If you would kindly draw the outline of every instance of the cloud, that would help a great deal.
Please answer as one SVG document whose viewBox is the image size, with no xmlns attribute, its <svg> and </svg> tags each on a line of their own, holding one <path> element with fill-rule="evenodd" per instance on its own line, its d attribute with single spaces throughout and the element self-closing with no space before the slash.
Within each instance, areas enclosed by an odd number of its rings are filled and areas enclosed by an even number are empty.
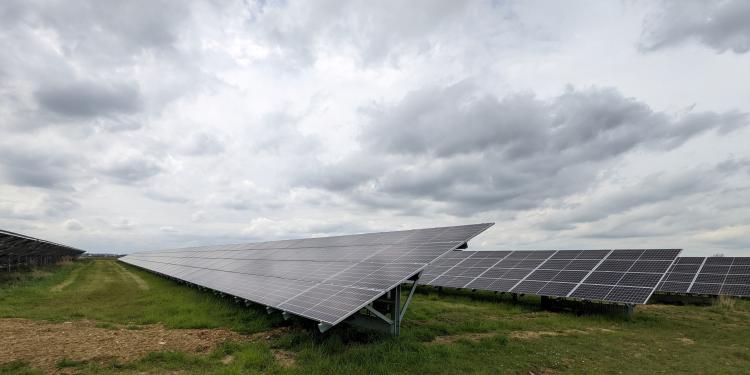
<svg viewBox="0 0 750 375">
<path fill-rule="evenodd" d="M 159 231 L 166 233 L 177 233 L 180 231 L 174 227 L 170 226 L 163 226 L 159 228 Z"/>
<path fill-rule="evenodd" d="M 719 228 L 715 230 L 699 233 L 694 237 L 698 240 L 718 244 L 734 244 L 739 243 L 745 246 L 750 245 L 750 226 L 746 225 L 732 225 Z"/>
<path fill-rule="evenodd" d="M 279 62 L 297 67 L 311 65 L 320 59 L 336 53 L 352 56 L 360 64 L 368 66 L 390 63 L 397 64 L 404 56 L 426 55 L 449 44 L 462 47 L 455 39 L 470 45 L 475 37 L 481 36 L 490 40 L 510 29 L 509 24 L 515 26 L 514 15 L 509 7 L 496 6 L 493 2 L 420 1 L 405 2 L 387 2 L 352 1 L 345 4 L 335 1 L 324 1 L 313 4 L 304 2 L 260 2 L 260 6 L 251 8 L 250 30 L 273 51 L 278 55 Z M 492 14 L 497 16 L 492 23 L 481 15 Z"/>
<path fill-rule="evenodd" d="M 641 37 L 640 46 L 644 51 L 653 51 L 675 46 L 688 41 L 697 41 L 721 53 L 729 51 L 740 54 L 750 51 L 750 3 L 743 0 L 723 0 L 721 1 L 664 1 L 663 8 L 647 17 Z"/>
<path fill-rule="evenodd" d="M 160 173 L 163 169 L 156 161 L 144 156 L 127 156 L 114 159 L 102 165 L 97 168 L 99 172 L 109 177 L 118 183 L 125 184 L 133 184 L 150 178 Z"/>
<path fill-rule="evenodd" d="M 111 227 L 116 230 L 121 231 L 131 231 L 135 229 L 136 225 L 136 224 L 133 220 L 126 218 L 124 218 L 110 224 Z"/>
<path fill-rule="evenodd" d="M 139 94 L 136 87 L 122 84 L 99 84 L 91 82 L 71 82 L 62 84 L 55 84 L 39 88 L 34 95 L 41 108 L 63 116 L 84 118 L 133 113 L 139 109 Z"/>
<path fill-rule="evenodd" d="M 86 163 L 80 156 L 40 145 L 29 143 L 11 144 L 0 141 L 0 176 L 3 182 L 18 186 L 26 186 L 50 189 L 70 189 L 73 181 Z"/>
<path fill-rule="evenodd" d="M 635 184 L 627 184 L 621 183 L 614 186 L 603 186 L 600 191 L 590 194 L 585 194 L 576 199 L 581 202 L 569 204 L 555 212 L 546 216 L 541 225 L 544 230 L 569 230 L 585 223 L 595 223 L 616 215 L 621 215 L 643 207 L 673 201 L 683 201 L 687 198 L 695 195 L 702 196 L 713 191 L 717 191 L 727 184 L 727 179 L 742 174 L 749 160 L 736 160 L 732 159 L 710 167 L 698 167 L 676 173 L 661 172 L 657 174 L 647 176 Z M 638 222 L 647 222 L 661 219 L 659 217 L 644 218 L 640 216 Z M 610 236 L 624 235 L 608 228 L 604 231 Z M 668 210 L 661 206 L 662 216 L 668 216 Z M 645 225 L 645 229 L 655 230 L 655 226 Z M 641 230 L 641 236 L 645 232 Z"/>
<path fill-rule="evenodd" d="M 118 56 L 122 57 L 141 52 L 146 49 L 160 49 L 172 47 L 178 40 L 177 30 L 184 20 L 189 18 L 190 8 L 181 2 L 163 1 L 144 1 L 138 0 L 115 4 L 104 4 L 96 1 L 80 0 L 61 2 L 29 1 L 7 1 L 0 9 L 0 19 L 5 19 L 4 28 L 13 28 L 25 25 L 34 28 L 45 28 L 54 32 L 62 43 L 62 47 L 66 52 L 84 55 L 111 62 Z"/>
<path fill-rule="evenodd" d="M 626 97 L 613 88 L 568 89 L 561 95 L 545 101 L 525 93 L 499 98 L 479 90 L 469 81 L 447 87 L 423 89 L 408 93 L 399 103 L 373 105 L 364 111 L 366 122 L 360 137 L 363 150 L 339 161 L 313 168 L 311 173 L 302 172 L 297 184 L 347 194 L 355 201 L 374 208 L 400 207 L 410 212 L 418 206 L 426 208 L 432 203 L 453 214 L 462 215 L 496 209 L 525 210 L 543 206 L 548 199 L 558 199 L 586 190 L 597 182 L 600 171 L 631 151 L 664 152 L 680 146 L 696 136 L 711 131 L 723 134 L 748 126 L 748 114 L 738 112 L 690 112 L 675 115 L 654 110 L 644 103 Z"/>
<path fill-rule="evenodd" d="M 63 224 L 64 228 L 69 231 L 79 231 L 83 229 L 83 226 L 78 220 L 74 219 L 67 219 Z"/>
<path fill-rule="evenodd" d="M 300 238 L 306 236 L 313 236 L 341 234 L 350 234 L 366 232 L 362 227 L 355 224 L 343 224 L 335 220 L 307 219 L 281 220 L 277 220 L 265 217 L 259 217 L 251 220 L 247 226 L 242 230 L 242 234 L 254 238 L 270 238 L 274 239 L 285 238 Z"/>
<path fill-rule="evenodd" d="M 34 195 L 28 195 L 25 200 L 19 201 L 8 197 L 0 198 L 0 217 L 5 217 L 15 220 L 29 220 L 40 221 L 49 218 L 55 218 L 68 215 L 82 207 L 77 201 L 57 192 L 51 194 L 45 193 Z"/>
<path fill-rule="evenodd" d="M 195 156 L 215 155 L 224 152 L 225 149 L 222 141 L 214 134 L 201 132 L 202 133 L 196 133 L 191 136 L 189 141 L 184 148 L 184 153 L 188 155 Z"/>
<path fill-rule="evenodd" d="M 151 189 L 153 190 L 148 190 L 144 192 L 144 195 L 149 198 L 154 200 L 163 202 L 168 203 L 173 203 L 184 204 L 190 202 L 190 200 L 184 197 L 175 194 L 167 193 L 160 191 Z"/>
</svg>

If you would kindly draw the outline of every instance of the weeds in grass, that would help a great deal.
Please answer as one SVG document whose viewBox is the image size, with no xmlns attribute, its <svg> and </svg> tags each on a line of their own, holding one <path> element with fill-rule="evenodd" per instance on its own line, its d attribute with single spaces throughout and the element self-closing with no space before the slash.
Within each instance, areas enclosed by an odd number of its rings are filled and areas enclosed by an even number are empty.
<svg viewBox="0 0 750 375">
<path fill-rule="evenodd" d="M 56 364 L 57 368 L 61 369 L 66 368 L 82 367 L 85 363 L 84 361 L 77 361 L 66 358 L 63 358 Z"/>
<path fill-rule="evenodd" d="M 39 370 L 29 367 L 28 363 L 21 361 L 14 361 L 9 363 L 4 364 L 0 364 L 0 375 L 39 375 L 44 374 Z"/>
<path fill-rule="evenodd" d="M 721 310 L 730 311 L 734 310 L 736 303 L 736 302 L 735 298 L 728 296 L 723 295 L 718 297 L 717 305 Z"/>
</svg>

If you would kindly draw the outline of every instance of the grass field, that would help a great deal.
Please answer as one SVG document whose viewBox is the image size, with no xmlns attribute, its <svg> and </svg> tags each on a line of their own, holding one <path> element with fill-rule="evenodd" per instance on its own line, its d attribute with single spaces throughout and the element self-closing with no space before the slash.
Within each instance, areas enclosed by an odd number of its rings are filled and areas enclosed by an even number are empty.
<svg viewBox="0 0 750 375">
<path fill-rule="evenodd" d="M 483 374 L 518 374 L 687 373 L 733 374 L 750 373 L 750 301 L 730 300 L 711 306 L 680 306 L 652 305 L 639 307 L 631 318 L 594 315 L 588 316 L 540 311 L 536 298 L 523 298 L 517 303 L 489 294 L 455 293 L 440 295 L 425 289 L 416 295 L 405 318 L 399 338 L 385 337 L 343 326 L 336 327 L 323 336 L 316 335 L 310 324 L 303 321 L 283 321 L 278 314 L 268 316 L 263 308 L 241 307 L 211 294 L 197 291 L 115 261 L 97 260 L 76 263 L 52 270 L 34 272 L 0 281 L 0 318 L 19 318 L 57 322 L 89 321 L 101 330 L 124 330 L 151 330 L 150 325 L 160 323 L 168 329 L 226 329 L 246 335 L 211 348 L 204 353 L 154 351 L 134 360 L 70 358 L 55 359 L 55 371 L 67 373 L 193 373 L 240 374 L 251 373 L 292 374 L 381 374 L 404 373 L 444 374 L 478 373 Z M 15 361 L 0 365 L 0 374 L 40 373 L 27 362 Z"/>
</svg>

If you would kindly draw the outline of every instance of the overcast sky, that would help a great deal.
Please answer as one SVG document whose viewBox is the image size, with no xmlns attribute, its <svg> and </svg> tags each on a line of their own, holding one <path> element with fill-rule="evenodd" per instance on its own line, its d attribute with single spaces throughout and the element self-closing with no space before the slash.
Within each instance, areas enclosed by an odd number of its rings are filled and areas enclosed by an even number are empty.
<svg viewBox="0 0 750 375">
<path fill-rule="evenodd" d="M 123 252 L 170 247 L 354 233 L 483 222 L 498 223 L 471 244 L 473 249 L 673 247 L 686 249 L 682 255 L 750 255 L 750 21 L 750 1 L 434 1 L 155 1 L 3 0 L 0 11 L 0 228 L 74 245 L 90 251 Z"/>
</svg>

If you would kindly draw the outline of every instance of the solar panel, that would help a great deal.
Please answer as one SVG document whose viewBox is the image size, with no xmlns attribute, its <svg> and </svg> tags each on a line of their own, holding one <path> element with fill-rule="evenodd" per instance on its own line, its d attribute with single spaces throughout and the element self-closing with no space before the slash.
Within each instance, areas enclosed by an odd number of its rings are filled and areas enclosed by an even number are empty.
<svg viewBox="0 0 750 375">
<path fill-rule="evenodd" d="M 708 295 L 723 295 L 743 297 L 750 297 L 750 257 L 679 257 L 671 268 L 657 290 L 661 292 L 674 293 Z"/>
<path fill-rule="evenodd" d="M 642 250 L 628 249 L 624 250 L 542 250 L 508 251 L 454 251 L 433 262 L 425 271 L 425 275 L 431 275 L 420 282 L 427 285 L 540 295 L 554 297 L 563 297 L 633 304 L 646 302 L 680 252 L 676 249 L 650 249 Z"/>
<path fill-rule="evenodd" d="M 466 243 L 493 224 L 470 225 L 342 236 L 175 249 L 135 253 L 119 259 L 124 262 L 162 274 L 311 319 L 332 325 L 337 324 L 424 269 L 426 265 L 442 255 Z"/>
<path fill-rule="evenodd" d="M 4 230 L 0 230 L 0 271 L 9 270 L 14 267 L 43 264 L 50 262 L 55 262 L 65 257 L 77 257 L 85 251 L 68 246 Z"/>
</svg>

